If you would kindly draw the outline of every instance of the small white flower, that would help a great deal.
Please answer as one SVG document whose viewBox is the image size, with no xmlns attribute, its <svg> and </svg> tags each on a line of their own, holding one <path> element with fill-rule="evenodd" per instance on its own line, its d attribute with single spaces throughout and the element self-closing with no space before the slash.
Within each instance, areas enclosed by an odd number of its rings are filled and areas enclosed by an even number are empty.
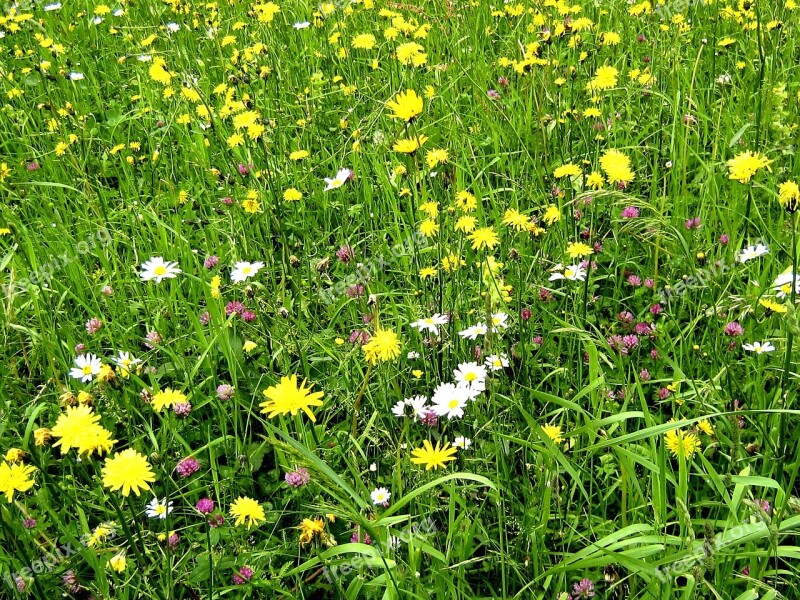
<svg viewBox="0 0 800 600">
<path fill-rule="evenodd" d="M 424 318 L 410 323 L 410 327 L 421 330 L 419 332 L 428 331 L 435 335 L 438 335 L 438 327 L 448 323 L 448 316 L 436 313 L 430 317 Z"/>
<path fill-rule="evenodd" d="M 509 366 L 509 362 L 506 354 L 505 353 L 498 355 L 491 355 L 486 358 L 484 363 L 486 367 L 493 371 L 497 371 Z"/>
<path fill-rule="evenodd" d="M 113 16 L 118 17 L 122 16 L 126 13 L 125 12 L 123 9 L 119 8 L 115 10 L 114 10 L 112 14 Z"/>
<path fill-rule="evenodd" d="M 374 489 L 371 493 L 371 498 L 375 506 L 387 506 L 390 498 L 391 494 L 386 488 L 382 487 Z"/>
<path fill-rule="evenodd" d="M 303 21 L 301 22 L 296 22 L 292 25 L 296 30 L 300 30 L 305 29 L 309 27 L 311 23 L 307 21 Z"/>
<path fill-rule="evenodd" d="M 488 330 L 487 325 L 481 322 L 476 325 L 467 328 L 459 333 L 460 336 L 467 339 L 474 340 L 480 335 L 485 335 Z"/>
<path fill-rule="evenodd" d="M 376 472 L 377 470 L 377 466 L 374 462 L 370 464 L 369 468 L 370 472 Z"/>
<path fill-rule="evenodd" d="M 153 257 L 141 265 L 140 278 L 144 281 L 154 280 L 159 283 L 166 278 L 173 278 L 182 272 L 177 266 L 177 262 L 166 261 L 161 257 Z"/>
<path fill-rule="evenodd" d="M 509 314 L 504 313 L 500 312 L 492 315 L 492 321 L 491 323 L 493 332 L 497 332 L 502 329 L 506 329 L 508 326 L 507 322 Z"/>
<path fill-rule="evenodd" d="M 98 16 L 94 17 L 92 21 L 94 25 L 98 25 L 102 23 L 105 20 L 101 17 Z"/>
<path fill-rule="evenodd" d="M 143 62 L 149 62 L 152 60 L 152 56 L 147 54 L 143 55 L 139 55 L 137 58 L 138 61 Z"/>
<path fill-rule="evenodd" d="M 71 369 L 70 374 L 71 378 L 79 379 L 84 383 L 92 381 L 93 377 L 97 376 L 101 372 L 102 362 L 95 354 L 82 355 L 77 356 L 74 362 L 75 366 Z"/>
<path fill-rule="evenodd" d="M 454 439 L 453 446 L 459 449 L 464 450 L 468 449 L 472 444 L 472 439 L 462 436 L 458 436 Z"/>
<path fill-rule="evenodd" d="M 177 23 L 173 22 L 169 22 L 166 26 L 168 30 L 169 31 L 173 33 L 174 33 L 180 30 L 180 25 Z"/>
<path fill-rule="evenodd" d="M 417 419 L 422 419 L 425 413 L 429 408 L 427 404 L 428 399 L 424 396 L 420 395 L 405 399 L 396 403 L 392 409 L 392 412 L 395 416 L 400 417 L 412 416 Z"/>
<path fill-rule="evenodd" d="M 63 3 L 58 2 L 54 3 L 48 4 L 44 6 L 44 11 L 48 12 L 53 11 L 59 10 L 62 8 L 62 4 Z"/>
<path fill-rule="evenodd" d="M 79 81 L 84 79 L 84 75 L 82 73 L 78 72 L 70 72 L 69 75 L 70 80 L 75 81 Z"/>
<path fill-rule="evenodd" d="M 751 344 L 743 344 L 742 347 L 744 349 L 759 354 L 771 352 L 777 349 L 769 342 L 754 342 Z"/>
<path fill-rule="evenodd" d="M 240 261 L 235 263 L 233 271 L 231 273 L 231 280 L 235 283 L 239 283 L 257 274 L 259 270 L 265 266 L 265 262 L 252 262 L 254 263 Z"/>
<path fill-rule="evenodd" d="M 112 359 L 115 364 L 126 371 L 129 371 L 131 366 L 142 362 L 140 359 L 132 357 L 129 352 L 119 351 L 116 358 Z"/>
<path fill-rule="evenodd" d="M 172 512 L 172 501 L 168 502 L 167 501 L 166 497 L 161 501 L 156 497 L 149 502 L 146 508 L 146 515 L 151 518 L 166 519 L 167 515 Z"/>
<path fill-rule="evenodd" d="M 420 358 L 420 356 L 419 352 L 415 351 L 411 351 L 407 353 L 407 359 L 410 360 L 414 360 Z"/>
<path fill-rule="evenodd" d="M 549 281 L 559 280 L 563 279 L 573 281 L 585 281 L 586 275 L 586 269 L 585 269 L 579 265 L 572 265 L 565 267 L 559 264 L 554 267 L 552 275 L 549 277 Z"/>
<path fill-rule="evenodd" d="M 460 418 L 464 416 L 464 408 L 472 396 L 470 389 L 465 385 L 456 385 L 449 383 L 445 383 L 439 385 L 432 397 L 432 409 L 437 416 L 446 416 L 450 421 L 454 418 Z"/>
<path fill-rule="evenodd" d="M 346 182 L 353 174 L 351 170 L 347 169 L 340 169 L 334 178 L 324 178 L 326 185 L 325 191 L 336 189 L 342 187 Z"/>
<path fill-rule="evenodd" d="M 749 246 L 738 253 L 736 257 L 737 262 L 743 263 L 769 253 L 769 248 L 761 243 L 755 246 Z"/>
<path fill-rule="evenodd" d="M 485 382 L 487 375 L 487 371 L 486 367 L 479 365 L 475 362 L 466 362 L 458 365 L 458 367 L 454 372 L 454 377 L 457 382 L 468 386 L 474 390 L 483 391 L 485 388 Z"/>
<path fill-rule="evenodd" d="M 791 294 L 793 275 L 792 267 L 790 267 L 779 275 L 773 283 L 771 287 L 777 291 L 776 296 L 779 298 L 784 298 Z M 800 295 L 800 276 L 799 274 L 795 281 L 796 292 Z"/>
</svg>

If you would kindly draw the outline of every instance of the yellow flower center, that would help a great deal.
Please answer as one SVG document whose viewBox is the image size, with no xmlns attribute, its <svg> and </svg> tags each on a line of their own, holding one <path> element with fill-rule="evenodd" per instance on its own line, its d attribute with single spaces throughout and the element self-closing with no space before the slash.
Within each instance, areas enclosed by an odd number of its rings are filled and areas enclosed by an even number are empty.
<svg viewBox="0 0 800 600">
<path fill-rule="evenodd" d="M 86 375 L 92 374 L 93 370 L 91 365 L 85 365 L 82 369 L 83 374 Z"/>
<path fill-rule="evenodd" d="M 465 380 L 471 382 L 477 379 L 477 374 L 473 372 L 470 372 L 465 375 Z"/>
<path fill-rule="evenodd" d="M 161 276 L 165 274 L 166 274 L 167 270 L 166 266 L 160 265 L 156 267 L 154 271 L 157 276 Z"/>
<path fill-rule="evenodd" d="M 455 398 L 451 400 L 450 400 L 448 404 L 448 408 L 453 409 L 459 406 L 459 400 Z"/>
</svg>

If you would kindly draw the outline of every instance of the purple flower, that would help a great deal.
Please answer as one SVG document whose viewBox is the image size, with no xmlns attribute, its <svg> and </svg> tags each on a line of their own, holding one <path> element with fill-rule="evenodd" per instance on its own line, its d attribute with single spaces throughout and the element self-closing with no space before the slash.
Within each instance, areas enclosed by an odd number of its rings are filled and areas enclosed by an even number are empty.
<svg viewBox="0 0 800 600">
<path fill-rule="evenodd" d="M 618 319 L 623 323 L 627 324 L 631 324 L 635 320 L 635 316 L 631 312 L 627 311 L 623 311 L 618 314 Z"/>
<path fill-rule="evenodd" d="M 722 245 L 727 245 L 729 242 L 729 237 L 728 235 L 723 233 L 720 237 L 719 240 Z"/>
<path fill-rule="evenodd" d="M 187 457 L 178 462 L 176 466 L 176 470 L 182 478 L 186 478 L 197 472 L 200 468 L 200 464 L 195 458 L 191 457 Z"/>
<path fill-rule="evenodd" d="M 757 498 L 756 503 L 765 513 L 770 514 L 771 512 L 771 506 L 768 500 L 762 499 L 758 499 Z"/>
<path fill-rule="evenodd" d="M 211 316 L 210 312 L 206 311 L 204 311 L 198 318 L 200 323 L 205 326 L 206 325 L 210 322 Z"/>
<path fill-rule="evenodd" d="M 88 334 L 92 335 L 96 334 L 99 330 L 103 328 L 103 322 L 99 318 L 93 317 L 87 321 L 85 326 Z"/>
<path fill-rule="evenodd" d="M 644 382 L 649 381 L 651 377 L 650 372 L 646 369 L 642 369 L 639 374 L 640 380 Z"/>
<path fill-rule="evenodd" d="M 81 592 L 81 587 L 76 574 L 74 570 L 68 570 L 62 577 L 62 585 L 67 593 L 74 595 L 76 595 Z"/>
<path fill-rule="evenodd" d="M 435 412 L 431 410 L 427 410 L 423 415 L 421 419 L 420 419 L 423 424 L 429 427 L 434 427 L 438 424 L 438 420 L 437 416 Z"/>
<path fill-rule="evenodd" d="M 487 95 L 490 99 L 495 100 L 499 100 L 501 96 L 500 95 L 496 90 L 492 89 L 491 89 L 487 91 Z"/>
<path fill-rule="evenodd" d="M 594 585 L 592 581 L 587 578 L 583 578 L 579 583 L 574 584 L 573 588 L 573 592 L 576 596 L 576 598 L 590 598 L 595 596 Z"/>
<path fill-rule="evenodd" d="M 246 308 L 242 302 L 236 301 L 232 301 L 227 304 L 225 308 L 226 316 L 230 316 L 233 314 L 241 315 L 245 312 Z"/>
<path fill-rule="evenodd" d="M 520 311 L 520 316 L 521 320 L 525 321 L 529 320 L 532 315 L 532 311 L 527 308 L 525 308 Z"/>
<path fill-rule="evenodd" d="M 249 174 L 248 166 L 241 163 L 239 163 L 238 166 L 238 171 L 240 175 L 245 176 Z"/>
<path fill-rule="evenodd" d="M 543 302 L 549 302 L 554 299 L 551 291 L 545 288 L 541 287 L 538 292 L 539 299 Z"/>
<path fill-rule="evenodd" d="M 204 267 L 207 269 L 211 269 L 215 267 L 219 262 L 219 258 L 215 255 L 211 255 L 206 258 L 204 262 Z"/>
<path fill-rule="evenodd" d="M 23 520 L 23 525 L 25 529 L 33 529 L 36 525 L 37 523 L 35 519 L 29 518 L 27 518 Z"/>
<path fill-rule="evenodd" d="M 307 470 L 301 467 L 296 467 L 294 471 L 288 472 L 285 475 L 285 482 L 291 487 L 297 488 L 302 487 L 309 483 L 311 477 Z"/>
<path fill-rule="evenodd" d="M 656 315 L 660 314 L 663 310 L 663 307 L 658 303 L 656 303 L 651 306 L 649 310 L 651 314 Z"/>
<path fill-rule="evenodd" d="M 664 400 L 665 400 L 670 397 L 672 392 L 667 388 L 663 387 L 659 389 L 658 394 L 659 399 Z"/>
<path fill-rule="evenodd" d="M 208 498 L 203 498 L 196 503 L 196 509 L 201 513 L 206 514 L 211 513 L 214 509 L 214 501 Z"/>
<path fill-rule="evenodd" d="M 632 274 L 627 277 L 627 283 L 632 286 L 635 287 L 642 286 L 642 281 L 641 279 L 638 275 Z"/>
<path fill-rule="evenodd" d="M 352 248 L 349 244 L 345 244 L 340 246 L 336 253 L 337 258 L 343 263 L 348 264 L 354 257 L 354 252 Z"/>
<path fill-rule="evenodd" d="M 250 310 L 246 310 L 241 313 L 241 318 L 246 322 L 251 322 L 255 321 L 257 317 L 255 312 Z"/>
<path fill-rule="evenodd" d="M 653 333 L 654 329 L 650 323 L 640 322 L 635 325 L 634 330 L 636 334 L 641 335 L 649 335 Z"/>
<path fill-rule="evenodd" d="M 622 341 L 625 346 L 628 350 L 635 348 L 639 345 L 639 339 L 637 335 L 626 335 L 622 337 Z"/>
<path fill-rule="evenodd" d="M 174 404 L 172 408 L 174 413 L 179 417 L 184 417 L 188 416 L 191 412 L 192 406 L 190 402 L 186 401 L 187 402 L 179 402 Z"/>
<path fill-rule="evenodd" d="M 532 343 L 537 345 L 540 346 L 542 345 L 543 341 L 543 340 L 542 336 L 536 336 L 532 339 Z"/>
<path fill-rule="evenodd" d="M 634 206 L 627 206 L 621 213 L 621 217 L 627 219 L 639 218 L 640 213 L 638 207 Z"/>
<path fill-rule="evenodd" d="M 351 298 L 359 297 L 364 295 L 365 289 L 363 285 L 359 284 L 355 284 L 346 288 L 346 295 Z"/>
<path fill-rule="evenodd" d="M 624 343 L 622 336 L 618 335 L 613 335 L 606 339 L 610 347 L 614 350 L 624 355 L 628 355 L 628 350 Z"/>
<path fill-rule="evenodd" d="M 107 285 L 101 289 L 101 293 L 106 296 L 112 296 L 114 292 L 113 288 L 111 286 Z"/>
<path fill-rule="evenodd" d="M 742 326 L 736 321 L 732 321 L 725 325 L 724 330 L 725 335 L 734 337 L 738 337 L 744 335 L 744 330 Z"/>
<path fill-rule="evenodd" d="M 360 542 L 368 545 L 372 545 L 372 540 L 369 534 L 365 532 L 361 538 L 360 533 L 360 529 L 356 528 L 351 537 L 351 543 L 358 543 Z"/>
<path fill-rule="evenodd" d="M 221 202 L 226 205 L 232 205 L 234 201 L 232 197 L 227 197 L 227 196 L 220 199 Z"/>
<path fill-rule="evenodd" d="M 156 345 L 163 341 L 162 337 L 159 333 L 155 331 L 151 331 L 146 334 L 145 339 L 146 339 L 145 346 L 149 349 L 153 349 L 155 345 Z"/>
<path fill-rule="evenodd" d="M 366 331 L 355 330 L 351 334 L 349 338 L 350 343 L 354 344 L 358 344 L 362 345 L 368 343 L 370 339 L 370 334 Z"/>
<path fill-rule="evenodd" d="M 220 527 L 224 524 L 225 520 L 224 516 L 220 514 L 216 514 L 218 515 L 213 515 L 209 517 L 208 522 L 209 526 L 212 528 Z"/>
<path fill-rule="evenodd" d="M 229 400 L 234 396 L 235 391 L 234 387 L 228 384 L 220 384 L 216 390 L 217 396 L 219 399 L 224 401 Z"/>
<path fill-rule="evenodd" d="M 169 536 L 168 541 L 168 542 L 170 550 L 174 551 L 176 549 L 180 539 L 179 535 L 176 532 Z"/>
<path fill-rule="evenodd" d="M 695 217 L 685 221 L 684 226 L 687 230 L 692 230 L 701 228 L 701 217 Z"/>
<path fill-rule="evenodd" d="M 34 162 L 31 162 L 26 164 L 26 170 L 30 171 L 34 171 L 39 169 L 40 167 L 38 163 Z"/>
<path fill-rule="evenodd" d="M 244 566 L 236 573 L 234 573 L 233 578 L 234 583 L 238 585 L 242 585 L 251 579 L 254 573 L 248 566 Z"/>
<path fill-rule="evenodd" d="M 80 343 L 75 346 L 75 353 L 80 354 L 84 353 L 87 348 L 85 344 L 81 343 Z"/>
<path fill-rule="evenodd" d="M 647 289 L 652 289 L 654 286 L 654 280 L 651 278 L 646 278 L 644 282 L 645 287 L 649 288 Z"/>
</svg>

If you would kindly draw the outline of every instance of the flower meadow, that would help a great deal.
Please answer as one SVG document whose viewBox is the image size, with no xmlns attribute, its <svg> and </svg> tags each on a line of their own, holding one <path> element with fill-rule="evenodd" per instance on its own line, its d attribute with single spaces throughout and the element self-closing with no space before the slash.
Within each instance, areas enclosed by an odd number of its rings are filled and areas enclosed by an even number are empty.
<svg viewBox="0 0 800 600">
<path fill-rule="evenodd" d="M 800 81 L 796 0 L 436 1 L 405 3 L 382 0 L 213 2 L 131 0 L 108 4 L 73 1 L 5 4 L 0 21 L 0 335 L 0 596 L 11 598 L 355 598 L 715 599 L 796 598 L 800 570 L 798 249 Z"/>
</svg>

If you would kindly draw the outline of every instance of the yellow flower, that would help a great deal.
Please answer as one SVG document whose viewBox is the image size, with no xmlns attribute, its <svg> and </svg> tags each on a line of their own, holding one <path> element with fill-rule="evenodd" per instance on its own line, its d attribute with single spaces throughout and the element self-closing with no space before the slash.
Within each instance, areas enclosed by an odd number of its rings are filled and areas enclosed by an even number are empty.
<svg viewBox="0 0 800 600">
<path fill-rule="evenodd" d="M 48 428 L 38 428 L 33 431 L 35 446 L 40 447 L 46 445 L 50 440 L 52 435 L 52 431 Z"/>
<path fill-rule="evenodd" d="M 389 110 L 394 111 L 389 116 L 394 119 L 396 118 L 407 122 L 411 121 L 421 114 L 423 107 L 423 100 L 414 90 L 409 89 L 404 92 L 399 92 L 392 101 L 388 101 L 386 105 Z"/>
<path fill-rule="evenodd" d="M 235 525 L 238 526 L 247 523 L 248 530 L 253 526 L 257 526 L 266 520 L 264 509 L 256 500 L 245 496 L 237 498 L 231 505 L 230 510 L 231 516 L 235 517 Z"/>
<path fill-rule="evenodd" d="M 585 243 L 579 242 L 573 242 L 567 245 L 566 254 L 573 258 L 577 258 L 587 256 L 593 254 L 593 248 Z"/>
<path fill-rule="evenodd" d="M 476 230 L 467 237 L 472 243 L 472 247 L 474 250 L 487 249 L 491 249 L 499 244 L 499 238 L 491 227 L 483 227 Z"/>
<path fill-rule="evenodd" d="M 127 564 L 126 558 L 123 552 L 120 552 L 107 561 L 107 566 L 112 569 L 118 573 L 121 573 L 125 571 Z"/>
<path fill-rule="evenodd" d="M 133 449 L 129 448 L 121 452 L 117 452 L 113 458 L 106 458 L 102 471 L 103 485 L 113 491 L 121 490 L 122 496 L 127 497 L 132 490 L 138 498 L 141 489 L 150 490 L 150 483 L 155 482 L 155 476 L 145 456 Z"/>
<path fill-rule="evenodd" d="M 317 518 L 313 520 L 305 518 L 297 528 L 301 530 L 301 534 L 299 540 L 301 544 L 306 545 L 310 543 L 314 538 L 314 537 L 322 534 L 324 530 L 324 523 L 321 519 Z"/>
<path fill-rule="evenodd" d="M 22 449 L 16 448 L 10 448 L 7 452 L 5 456 L 5 460 L 9 463 L 14 463 L 21 462 L 24 458 L 26 454 Z"/>
<path fill-rule="evenodd" d="M 703 419 L 696 424 L 697 429 L 703 433 L 709 436 L 713 436 L 714 432 L 713 427 L 707 419 Z"/>
<path fill-rule="evenodd" d="M 411 462 L 418 465 L 425 465 L 427 471 L 429 470 L 441 467 L 446 468 L 446 462 L 455 460 L 456 448 L 452 447 L 447 442 L 442 448 L 437 440 L 435 449 L 429 440 L 423 440 L 423 447 L 413 450 Z"/>
<path fill-rule="evenodd" d="M 549 424 L 542 427 L 543 432 L 551 439 L 553 443 L 557 444 L 563 442 L 562 431 L 561 426 L 551 425 Z"/>
<path fill-rule="evenodd" d="M 587 84 L 587 88 L 592 91 L 611 89 L 617 85 L 618 70 L 616 68 L 606 65 L 598 68 L 593 79 Z"/>
<path fill-rule="evenodd" d="M 358 49 L 362 49 L 369 50 L 375 47 L 376 43 L 376 39 L 374 35 L 370 34 L 359 34 L 352 40 L 351 44 L 353 48 Z"/>
<path fill-rule="evenodd" d="M 747 151 L 737 155 L 733 158 L 726 162 L 729 169 L 729 179 L 735 180 L 741 183 L 748 183 L 761 167 L 771 171 L 770 162 L 766 157 L 758 152 L 754 153 Z"/>
<path fill-rule="evenodd" d="M 684 432 L 678 429 L 669 430 L 665 435 L 665 444 L 673 456 L 678 456 L 682 453 L 684 457 L 691 457 L 697 451 L 701 450 L 701 443 L 697 435 L 692 432 Z"/>
<path fill-rule="evenodd" d="M 261 208 L 260 202 L 255 198 L 251 198 L 249 197 L 242 201 L 242 207 L 246 213 L 251 214 L 260 212 Z"/>
<path fill-rule="evenodd" d="M 397 335 L 394 331 L 377 329 L 369 342 L 362 346 L 365 357 L 371 364 L 375 364 L 379 361 L 384 362 L 396 359 L 399 356 L 401 344 Z"/>
<path fill-rule="evenodd" d="M 624 154 L 617 150 L 613 149 L 605 152 L 600 159 L 600 165 L 611 184 L 620 183 L 627 184 L 633 180 L 635 176 L 633 172 L 630 168 L 630 159 Z"/>
<path fill-rule="evenodd" d="M 397 59 L 404 65 L 423 66 L 427 60 L 427 56 L 424 52 L 424 47 L 415 42 L 407 42 L 397 47 L 396 52 Z"/>
<path fill-rule="evenodd" d="M 30 478 L 36 469 L 32 466 L 19 463 L 10 465 L 6 461 L 0 465 L 0 494 L 4 494 L 9 503 L 13 501 L 14 492 L 24 492 L 30 489 L 34 485 L 34 481 Z"/>
<path fill-rule="evenodd" d="M 438 272 L 436 268 L 432 267 L 425 267 L 419 270 L 419 275 L 420 279 L 424 280 L 428 278 L 435 277 Z"/>
<path fill-rule="evenodd" d="M 593 171 L 587 178 L 586 183 L 588 187 L 594 190 L 598 190 L 602 188 L 605 182 L 603 177 L 599 172 Z"/>
<path fill-rule="evenodd" d="M 249 354 L 250 353 L 257 348 L 257 344 L 251 341 L 248 340 L 244 342 L 243 347 L 243 351 Z"/>
<path fill-rule="evenodd" d="M 730 37 L 726 37 L 720 40 L 719 40 L 717 45 L 721 47 L 726 47 L 731 45 L 735 43 L 737 41 L 733 38 Z"/>
<path fill-rule="evenodd" d="M 759 299 L 759 304 L 765 308 L 769 313 L 783 314 L 788 312 L 788 308 L 787 306 L 773 301 L 765 298 Z"/>
<path fill-rule="evenodd" d="M 425 157 L 426 163 L 429 168 L 434 168 L 440 164 L 444 164 L 448 162 L 448 154 L 447 150 L 443 149 L 431 149 L 426 153 Z"/>
<path fill-rule="evenodd" d="M 420 233 L 426 237 L 433 237 L 437 235 L 439 230 L 439 226 L 437 222 L 433 219 L 426 219 L 420 224 L 419 229 Z"/>
<path fill-rule="evenodd" d="M 518 231 L 522 231 L 528 228 L 529 221 L 527 216 L 514 209 L 506 209 L 502 223 Z"/>
<path fill-rule="evenodd" d="M 454 225 L 454 229 L 465 233 L 469 233 L 473 232 L 477 223 L 477 219 L 472 216 L 466 215 L 459 218 Z"/>
<path fill-rule="evenodd" d="M 424 135 L 420 135 L 413 138 L 398 139 L 393 146 L 393 151 L 400 153 L 412 154 L 418 150 L 429 138 Z"/>
<path fill-rule="evenodd" d="M 73 447 L 77 449 L 79 455 L 88 454 L 96 451 L 100 454 L 110 451 L 112 446 L 117 441 L 111 439 L 111 433 L 99 424 L 100 416 L 93 413 L 92 408 L 86 404 L 73 407 L 67 407 L 66 412 L 60 415 L 50 434 L 59 439 L 53 446 L 61 446 L 62 455 L 66 453 Z"/>
<path fill-rule="evenodd" d="M 434 219 L 438 216 L 439 213 L 438 202 L 433 201 L 429 201 L 420 205 L 419 208 L 420 211 L 426 213 L 429 218 Z"/>
<path fill-rule="evenodd" d="M 576 176 L 581 174 L 581 170 L 578 166 L 571 163 L 567 163 L 555 169 L 553 175 L 557 179 L 569 176 Z"/>
<path fill-rule="evenodd" d="M 165 388 L 154 395 L 152 399 L 152 407 L 157 412 L 161 412 L 165 407 L 172 408 L 175 404 L 186 402 L 187 398 L 184 394 L 177 390 L 173 390 L 170 388 Z"/>
<path fill-rule="evenodd" d="M 262 413 L 268 413 L 269 418 L 285 414 L 296 415 L 301 409 L 314 423 L 316 419 L 310 408 L 311 406 L 318 407 L 323 405 L 322 399 L 324 392 L 311 392 L 312 385 L 307 388 L 305 378 L 298 388 L 297 381 L 299 377 L 295 374 L 290 377 L 283 376 L 279 384 L 273 385 L 262 392 L 267 399 L 259 405 Z"/>
<path fill-rule="evenodd" d="M 779 202 L 784 209 L 791 213 L 795 212 L 798 208 L 798 204 L 800 201 L 800 188 L 796 182 L 792 181 L 787 181 L 779 185 Z"/>
<path fill-rule="evenodd" d="M 547 207 L 542 219 L 547 225 L 552 225 L 552 224 L 561 220 L 561 213 L 559 209 L 556 205 L 552 204 Z"/>
<path fill-rule="evenodd" d="M 283 195 L 283 199 L 288 202 L 294 201 L 298 201 L 302 199 L 302 193 L 297 189 L 292 187 L 284 191 Z"/>
<path fill-rule="evenodd" d="M 306 158 L 310 156 L 309 152 L 305 150 L 298 150 L 290 153 L 289 158 L 294 161 L 298 161 Z"/>
</svg>

